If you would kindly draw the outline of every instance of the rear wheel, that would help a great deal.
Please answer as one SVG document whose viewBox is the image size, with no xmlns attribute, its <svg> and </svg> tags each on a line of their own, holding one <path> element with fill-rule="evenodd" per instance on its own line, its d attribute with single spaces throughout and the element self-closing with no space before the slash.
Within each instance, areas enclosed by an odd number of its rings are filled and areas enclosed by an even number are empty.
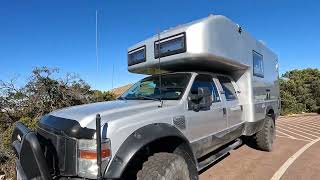
<svg viewBox="0 0 320 180">
<path fill-rule="evenodd" d="M 267 116 L 265 120 L 264 124 L 262 128 L 259 132 L 254 135 L 253 135 L 252 139 L 254 142 L 255 146 L 257 146 L 257 148 L 266 151 L 272 151 L 272 148 L 275 137 L 275 126 L 274 121 L 271 117 Z"/>
<path fill-rule="evenodd" d="M 188 166 L 184 159 L 180 156 L 176 154 L 168 153 L 157 153 L 152 156 L 150 156 L 146 162 L 144 162 L 142 170 L 140 170 L 137 174 L 137 180 L 190 180 Z"/>
</svg>

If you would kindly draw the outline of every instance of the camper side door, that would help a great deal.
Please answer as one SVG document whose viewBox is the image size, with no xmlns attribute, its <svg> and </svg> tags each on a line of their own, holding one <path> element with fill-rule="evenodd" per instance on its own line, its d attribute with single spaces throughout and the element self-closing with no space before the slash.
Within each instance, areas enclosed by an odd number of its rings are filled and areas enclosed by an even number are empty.
<svg viewBox="0 0 320 180">
<path fill-rule="evenodd" d="M 225 99 L 225 103 L 227 110 L 227 124 L 228 128 L 230 128 L 243 122 L 243 108 L 239 100 L 238 94 L 235 82 L 230 78 L 231 77 L 221 75 L 217 75 L 217 79 L 219 80 L 220 84 L 220 89 L 223 95 L 222 95 Z"/>
</svg>

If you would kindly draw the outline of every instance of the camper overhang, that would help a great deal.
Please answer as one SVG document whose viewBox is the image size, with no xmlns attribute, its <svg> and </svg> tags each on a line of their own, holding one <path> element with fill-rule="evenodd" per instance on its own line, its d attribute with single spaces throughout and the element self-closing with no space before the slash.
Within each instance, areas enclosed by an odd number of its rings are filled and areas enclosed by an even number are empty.
<svg viewBox="0 0 320 180">
<path fill-rule="evenodd" d="M 276 55 L 266 48 L 258 41 L 252 37 L 239 26 L 224 16 L 218 15 L 210 15 L 209 17 L 170 29 L 152 37 L 133 46 L 128 49 L 128 70 L 133 73 L 146 74 L 157 74 L 160 65 L 162 71 L 184 71 L 188 70 L 215 71 L 234 71 L 247 69 L 252 65 L 251 61 L 252 51 L 254 49 L 262 49 L 276 58 Z"/>
</svg>

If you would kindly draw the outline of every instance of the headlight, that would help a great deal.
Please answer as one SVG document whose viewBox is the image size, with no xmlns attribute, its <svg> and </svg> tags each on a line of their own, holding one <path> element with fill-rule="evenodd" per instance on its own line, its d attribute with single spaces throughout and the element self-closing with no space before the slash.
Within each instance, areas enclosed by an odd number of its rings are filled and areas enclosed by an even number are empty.
<svg viewBox="0 0 320 180">
<path fill-rule="evenodd" d="M 141 63 L 146 61 L 146 46 L 142 46 L 142 47 L 137 48 L 128 52 L 128 66 L 129 66 Z"/>
<path fill-rule="evenodd" d="M 84 139 L 80 139 L 78 142 L 78 175 L 81 177 L 93 179 L 97 178 L 98 171 L 97 160 L 97 151 L 96 140 L 94 139 L 90 140 Z M 106 164 L 108 163 L 111 156 L 111 144 L 109 139 L 102 139 L 101 148 L 102 164 Z"/>
<path fill-rule="evenodd" d="M 155 58 L 159 58 L 159 54 L 161 58 L 167 56 L 181 53 L 186 52 L 186 33 L 184 32 L 182 33 L 164 38 L 157 41 L 155 41 L 154 46 Z"/>
</svg>

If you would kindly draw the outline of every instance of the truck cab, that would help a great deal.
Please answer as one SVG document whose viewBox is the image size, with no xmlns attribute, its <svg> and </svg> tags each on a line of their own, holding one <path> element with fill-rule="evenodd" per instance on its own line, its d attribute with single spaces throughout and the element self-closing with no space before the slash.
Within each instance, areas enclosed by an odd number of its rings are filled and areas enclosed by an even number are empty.
<svg viewBox="0 0 320 180">
<path fill-rule="evenodd" d="M 146 78 L 133 85 L 128 91 L 118 98 L 120 100 L 144 100 L 159 101 L 159 107 L 160 105 L 164 108 L 168 105 L 175 103 L 175 109 L 181 109 L 173 114 L 174 119 L 172 125 L 181 130 L 191 143 L 211 137 L 207 136 L 210 134 L 222 133 L 228 129 L 234 127 L 239 126 L 244 123 L 243 114 L 243 108 L 238 96 L 239 91 L 231 77 L 226 75 L 203 72 L 180 72 L 176 73 L 170 73 L 159 75 L 154 75 Z M 210 144 L 195 146 L 193 150 L 199 157 L 211 151 L 220 144 L 223 144 L 237 138 L 240 134 L 236 134 L 229 139 L 220 139 Z"/>
<path fill-rule="evenodd" d="M 279 112 L 280 105 L 278 80 L 277 57 L 273 52 L 257 41 L 240 27 L 224 16 L 216 15 L 210 15 L 209 17 L 176 27 L 134 45 L 128 49 L 128 70 L 133 73 L 138 73 L 148 75 L 136 83 L 114 101 L 104 102 L 68 107 L 51 112 L 40 119 L 36 131 L 32 131 L 21 123 L 17 123 L 12 135 L 12 144 L 17 155 L 17 179 L 136 179 L 140 180 L 159 179 L 166 179 L 191 180 L 198 179 L 198 172 L 219 159 L 232 150 L 242 145 L 244 139 L 252 144 L 258 149 L 271 152 L 275 134 L 275 125 Z"/>
</svg>

